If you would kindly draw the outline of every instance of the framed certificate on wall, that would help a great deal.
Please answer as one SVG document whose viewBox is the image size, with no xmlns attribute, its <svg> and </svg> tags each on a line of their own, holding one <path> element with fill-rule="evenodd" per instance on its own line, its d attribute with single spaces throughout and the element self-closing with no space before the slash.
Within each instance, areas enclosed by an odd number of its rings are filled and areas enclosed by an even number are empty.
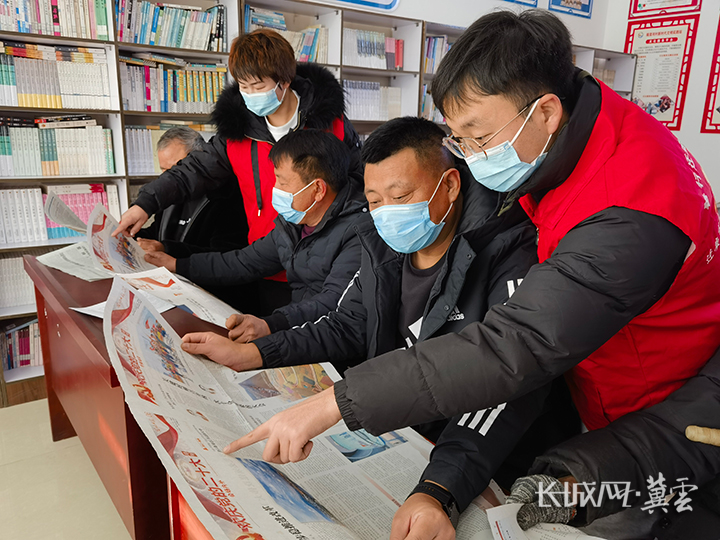
<svg viewBox="0 0 720 540">
<path fill-rule="evenodd" d="M 671 130 L 679 130 L 681 125 L 689 70 L 691 65 L 699 14 L 694 15 L 629 21 L 626 39 L 625 52 L 637 54 L 637 65 L 633 91 L 633 101 Z"/>
<path fill-rule="evenodd" d="M 631 0 L 629 18 L 676 15 L 682 13 L 700 12 L 701 4 L 702 0 Z"/>
<path fill-rule="evenodd" d="M 718 25 L 716 39 L 712 58 L 712 62 L 709 79 L 705 106 L 703 110 L 703 119 L 701 129 L 701 133 L 720 133 L 720 30 L 720 21 Z"/>
</svg>

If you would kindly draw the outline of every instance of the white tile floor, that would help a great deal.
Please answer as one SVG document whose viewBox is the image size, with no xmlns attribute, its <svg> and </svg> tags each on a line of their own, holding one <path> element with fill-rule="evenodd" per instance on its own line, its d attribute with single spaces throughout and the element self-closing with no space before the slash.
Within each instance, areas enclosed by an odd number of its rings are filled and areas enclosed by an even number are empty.
<svg viewBox="0 0 720 540">
<path fill-rule="evenodd" d="M 0 540 L 96 540 L 127 540 L 131 538 L 105 490 L 77 436 L 54 444 L 51 437 L 47 400 L 33 402 L 0 409 Z"/>
</svg>

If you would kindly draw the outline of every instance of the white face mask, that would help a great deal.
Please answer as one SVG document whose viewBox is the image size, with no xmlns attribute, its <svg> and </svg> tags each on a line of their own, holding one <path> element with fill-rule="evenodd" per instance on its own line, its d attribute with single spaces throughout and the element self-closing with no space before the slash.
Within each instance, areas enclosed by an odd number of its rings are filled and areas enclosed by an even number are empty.
<svg viewBox="0 0 720 540">
<path fill-rule="evenodd" d="M 536 101 L 522 125 L 511 141 L 506 141 L 494 147 L 487 149 L 484 154 L 477 154 L 465 159 L 468 166 L 475 179 L 489 189 L 500 192 L 508 192 L 522 185 L 532 173 L 542 162 L 547 155 L 545 151 L 550 141 L 552 134 L 548 138 L 539 156 L 532 163 L 526 163 L 521 161 L 514 147 L 515 142 L 526 125 L 534 111 L 538 102 Z"/>
<path fill-rule="evenodd" d="M 283 92 L 282 99 L 278 100 L 276 90 L 280 83 L 278 82 L 273 89 L 265 92 L 252 93 L 240 92 L 245 102 L 246 106 L 250 111 L 258 116 L 264 117 L 273 114 L 280 106 L 286 93 L 287 86 Z"/>
</svg>

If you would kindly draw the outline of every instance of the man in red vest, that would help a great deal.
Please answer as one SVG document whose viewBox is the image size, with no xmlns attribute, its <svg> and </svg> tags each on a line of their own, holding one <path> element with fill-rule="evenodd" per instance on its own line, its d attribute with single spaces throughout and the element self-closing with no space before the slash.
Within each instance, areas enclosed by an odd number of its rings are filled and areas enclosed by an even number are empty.
<svg viewBox="0 0 720 540">
<path fill-rule="evenodd" d="M 202 152 L 192 152 L 173 167 L 142 188 L 137 199 L 123 216 L 115 233 L 122 231 L 133 237 L 151 215 L 174 204 L 180 204 L 238 181 L 243 201 L 244 213 L 238 208 L 237 219 L 248 222 L 248 245 L 267 235 L 273 228 L 277 214 L 271 203 L 275 177 L 273 164 L 268 157 L 270 150 L 277 141 L 288 133 L 299 129 L 312 128 L 331 132 L 346 144 L 351 154 L 350 177 L 362 182 L 362 167 L 359 153 L 360 141 L 352 125 L 344 116 L 345 105 L 342 86 L 329 70 L 314 64 L 297 65 L 291 45 L 274 30 L 261 29 L 233 40 L 229 58 L 229 70 L 236 82 L 226 87 L 212 112 L 211 120 L 217 127 L 217 133 Z M 271 279 L 284 284 L 279 289 L 266 282 L 259 300 L 267 302 L 269 296 L 279 296 L 274 305 L 260 308 L 268 313 L 290 301 L 290 292 L 283 273 Z"/>
<path fill-rule="evenodd" d="M 444 59 L 433 83 L 433 97 L 453 132 L 444 144 L 467 163 L 477 182 L 506 194 L 504 208 L 520 201 L 537 228 L 539 261 L 505 305 L 492 307 L 483 321 L 467 326 L 462 332 L 430 339 L 407 350 L 390 352 L 348 370 L 335 387 L 279 414 L 227 448 L 228 452 L 268 437 L 264 458 L 279 462 L 302 460 L 311 449 L 310 439 L 342 418 L 351 429 L 363 428 L 375 434 L 460 413 L 498 406 L 565 374 L 580 416 L 588 430 L 601 428 L 631 412 L 657 405 L 699 372 L 720 344 L 720 229 L 712 191 L 697 161 L 663 125 L 573 65 L 570 35 L 564 25 L 548 11 L 529 10 L 522 13 L 494 12 L 479 19 L 463 34 Z M 453 504 L 452 492 L 434 498 L 422 493 L 410 497 L 394 521 L 392 539 L 450 538 L 454 535 L 444 514 Z"/>
</svg>

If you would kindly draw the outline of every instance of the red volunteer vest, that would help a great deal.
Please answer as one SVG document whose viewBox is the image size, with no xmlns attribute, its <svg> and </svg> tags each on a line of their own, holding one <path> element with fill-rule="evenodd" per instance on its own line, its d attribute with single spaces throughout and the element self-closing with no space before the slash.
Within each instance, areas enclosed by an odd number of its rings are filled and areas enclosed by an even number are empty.
<svg viewBox="0 0 720 540">
<path fill-rule="evenodd" d="M 673 224 L 692 240 L 690 253 L 668 292 L 646 312 L 636 317 L 599 349 L 567 374 L 572 395 L 584 423 L 590 429 L 597 429 L 630 412 L 657 404 L 697 373 L 720 345 L 720 226 L 711 189 L 699 165 L 673 134 L 652 117 L 602 84 L 602 107 L 587 145 L 574 171 L 566 181 L 543 197 L 538 205 L 530 195 L 521 198 L 521 203 L 538 230 L 538 256 L 541 263 L 551 256 L 561 239 L 575 226 L 587 218 L 609 207 L 618 206 L 659 216 Z"/>
<path fill-rule="evenodd" d="M 274 227 L 274 221 L 278 214 L 272 206 L 272 190 L 276 181 L 273 164 L 268 156 L 272 146 L 271 142 L 257 141 L 246 137 L 241 140 L 227 140 L 227 154 L 234 172 L 237 177 L 249 228 L 248 237 L 249 244 L 267 235 Z M 344 122 L 342 118 L 336 118 L 333 122 L 331 129 L 332 133 L 342 141 L 344 137 Z M 286 282 L 285 271 L 271 278 Z"/>
</svg>

